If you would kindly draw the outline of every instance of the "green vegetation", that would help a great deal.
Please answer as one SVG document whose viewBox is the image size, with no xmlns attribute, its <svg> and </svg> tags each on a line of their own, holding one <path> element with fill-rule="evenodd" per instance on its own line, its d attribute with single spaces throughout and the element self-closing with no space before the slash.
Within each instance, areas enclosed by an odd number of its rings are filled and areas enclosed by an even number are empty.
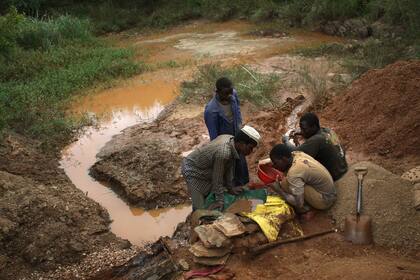
<svg viewBox="0 0 420 280">
<path fill-rule="evenodd" d="M 279 85 L 279 76 L 271 74 L 261 74 L 256 72 L 241 65 L 228 68 L 224 68 L 218 64 L 208 64 L 200 67 L 192 81 L 183 82 L 181 86 L 181 101 L 186 102 L 206 102 L 212 98 L 215 86 L 214 84 L 217 79 L 224 76 L 229 77 L 237 90 L 240 100 L 246 100 L 256 105 L 261 106 L 269 105 L 274 106 L 274 100 L 273 96 Z"/>
<path fill-rule="evenodd" d="M 68 102 L 76 93 L 97 83 L 120 77 L 127 77 L 142 70 L 142 66 L 132 63 L 132 51 L 112 48 L 106 46 L 91 34 L 91 27 L 88 21 L 79 19 L 69 16 L 61 16 L 52 20 L 37 20 L 23 16 L 13 11 L 4 16 L 0 17 L 0 106 L 0 129 L 10 129 L 34 138 L 42 140 L 44 144 L 53 145 L 63 142 L 69 139 L 80 125 L 80 120 L 66 114 Z"/>
<path fill-rule="evenodd" d="M 146 28 L 160 28 L 179 23 L 186 20 L 200 18 L 205 18 L 213 20 L 226 20 L 236 18 L 248 19 L 259 22 L 264 21 L 280 21 L 294 26 L 309 25 L 332 20 L 343 20 L 358 17 L 363 17 L 373 21 L 380 19 L 390 24 L 404 27 L 408 35 L 420 34 L 420 1 L 416 0 L 285 0 L 145 0 L 87 0 L 82 2 L 73 0 L 3 0 L 0 5 L 0 13 L 6 11 L 11 6 L 15 6 L 20 11 L 32 16 L 43 15 L 70 14 L 91 19 L 94 24 L 96 32 L 118 31 L 133 27 Z"/>
<path fill-rule="evenodd" d="M 407 41 L 401 38 L 389 40 L 380 40 L 371 38 L 361 42 L 355 42 L 351 44 L 340 44 L 336 43 L 328 44 L 324 44 L 318 47 L 297 50 L 296 53 L 308 57 L 325 56 L 343 60 L 342 65 L 356 78 L 368 70 L 375 68 L 382 68 L 388 64 L 392 63 L 398 60 L 419 59 L 420 57 L 420 48 L 418 42 L 420 41 Z"/>
</svg>

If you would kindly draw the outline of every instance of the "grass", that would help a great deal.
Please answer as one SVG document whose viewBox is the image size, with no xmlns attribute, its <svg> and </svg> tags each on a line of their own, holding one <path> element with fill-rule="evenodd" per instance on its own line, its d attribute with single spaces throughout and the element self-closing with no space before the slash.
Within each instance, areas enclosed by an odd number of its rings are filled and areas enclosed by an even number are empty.
<svg viewBox="0 0 420 280">
<path fill-rule="evenodd" d="M 419 41 L 413 40 L 415 41 L 398 38 L 387 40 L 370 38 L 364 41 L 356 41 L 350 44 L 338 44 L 340 43 L 325 44 L 312 48 L 305 48 L 297 50 L 296 53 L 307 57 L 316 57 L 323 56 L 332 57 L 337 59 L 341 59 L 343 65 L 354 78 L 357 78 L 370 69 L 381 68 L 398 60 L 419 59 L 420 57 L 420 52 Z"/>
<path fill-rule="evenodd" d="M 184 102 L 197 102 L 201 103 L 209 101 L 212 97 L 214 92 L 215 83 L 217 79 L 224 76 L 231 79 L 238 93 L 240 100 L 244 101 L 246 100 L 253 104 L 260 106 L 275 105 L 274 96 L 279 84 L 280 79 L 279 76 L 272 74 L 261 74 L 249 69 L 242 65 L 226 68 L 225 68 L 218 64 L 208 64 L 199 67 L 197 72 L 192 81 L 183 82 L 181 86 L 181 92 L 180 99 Z"/>
<path fill-rule="evenodd" d="M 38 20 L 27 18 L 15 12 L 12 12 L 0 18 L 0 27 L 8 26 L 8 30 L 0 34 L 0 47 L 5 51 L 0 54 L 0 105 L 2 109 L 0 113 L 0 130 L 12 130 L 39 140 L 47 147 L 54 147 L 65 144 L 74 134 L 80 126 L 86 123 L 86 119 L 69 116 L 66 111 L 71 99 L 76 95 L 98 83 L 122 77 L 128 77 L 144 70 L 145 65 L 133 63 L 134 52 L 130 50 L 109 47 L 92 35 L 90 22 L 68 16 L 60 17 L 56 19 Z"/>
<path fill-rule="evenodd" d="M 380 19 L 393 25 L 403 26 L 408 34 L 420 34 L 420 1 L 416 0 L 287 0 L 172 0 L 153 1 L 147 0 L 122 0 L 118 1 L 112 0 L 87 0 L 82 3 L 80 1 L 68 0 L 63 2 L 50 0 L 27 0 L 23 1 L 7 0 L 0 3 L 0 14 L 4 12 L 14 4 L 22 13 L 33 16 L 44 15 L 71 14 L 83 18 L 88 18 L 92 20 L 97 33 L 115 32 L 130 28 L 137 27 L 141 29 L 148 28 L 163 28 L 188 20 L 202 18 L 220 21 L 238 18 L 260 22 L 277 20 L 282 21 L 288 25 L 298 26 L 307 25 L 311 26 L 328 21 L 362 17 L 374 21 Z"/>
<path fill-rule="evenodd" d="M 298 77 L 296 84 L 300 87 L 304 87 L 311 93 L 313 97 L 312 106 L 315 110 L 321 109 L 325 106 L 328 100 L 329 96 L 327 85 L 327 79 L 325 73 L 318 73 L 314 71 L 310 71 L 309 67 L 303 67 L 297 71 Z"/>
</svg>

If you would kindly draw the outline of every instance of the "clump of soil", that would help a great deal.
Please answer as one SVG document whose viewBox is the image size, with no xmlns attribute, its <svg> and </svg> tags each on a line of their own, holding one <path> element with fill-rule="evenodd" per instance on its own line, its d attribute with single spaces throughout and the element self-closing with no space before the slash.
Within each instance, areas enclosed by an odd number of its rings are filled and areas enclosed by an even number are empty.
<svg viewBox="0 0 420 280">
<path fill-rule="evenodd" d="M 392 171 L 402 173 L 403 168 L 417 166 L 420 162 L 420 61 L 397 62 L 382 69 L 369 71 L 353 83 L 346 93 L 335 98 L 323 114 L 323 118 L 336 129 L 346 146 L 354 151 L 376 156 L 379 163 L 383 164 Z"/>
<path fill-rule="evenodd" d="M 131 127 L 115 137 L 103 148 L 99 155 L 100 159 L 91 169 L 91 173 L 96 179 L 109 182 L 112 187 L 132 204 L 146 208 L 167 207 L 189 201 L 185 182 L 181 175 L 180 169 L 182 158 L 182 153 L 190 150 L 197 145 L 208 141 L 206 129 L 201 116 L 197 117 L 181 119 L 166 119 L 176 113 L 172 112 L 152 124 L 144 124 Z"/>
<path fill-rule="evenodd" d="M 338 198 L 331 211 L 340 226 L 343 227 L 345 217 L 349 214 L 355 214 L 356 197 L 357 179 L 354 173 L 354 166 L 366 166 L 368 169 L 368 173 L 365 177 L 363 183 L 363 195 L 362 199 L 363 203 L 362 212 L 372 218 L 374 241 L 377 244 L 388 247 L 401 249 L 405 252 L 411 251 L 415 252 L 420 250 L 420 213 L 415 210 L 413 201 L 414 195 L 414 190 L 413 185 L 409 182 L 375 164 L 368 162 L 360 162 L 350 167 L 346 175 L 337 182 Z"/>
<path fill-rule="evenodd" d="M 17 135 L 8 135 L 0 145 L 0 279 L 18 279 L 36 270 L 51 270 L 61 265 L 78 262 L 88 254 L 107 246 L 128 247 L 129 243 L 115 237 L 109 230 L 110 219 L 104 208 L 84 195 L 81 191 L 74 187 L 66 177 L 63 171 L 58 168 L 58 162 L 53 155 L 42 153 L 37 147 L 37 143 Z"/>
</svg>

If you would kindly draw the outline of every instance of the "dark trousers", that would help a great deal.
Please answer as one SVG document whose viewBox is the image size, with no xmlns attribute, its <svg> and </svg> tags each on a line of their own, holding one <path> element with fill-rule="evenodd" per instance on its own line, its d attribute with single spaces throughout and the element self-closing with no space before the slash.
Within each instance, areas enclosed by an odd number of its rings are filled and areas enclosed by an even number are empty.
<svg viewBox="0 0 420 280">
<path fill-rule="evenodd" d="M 248 168 L 245 156 L 241 155 L 240 154 L 240 158 L 235 162 L 235 167 L 234 182 L 235 186 L 242 186 L 248 183 L 249 181 L 249 175 Z"/>
</svg>

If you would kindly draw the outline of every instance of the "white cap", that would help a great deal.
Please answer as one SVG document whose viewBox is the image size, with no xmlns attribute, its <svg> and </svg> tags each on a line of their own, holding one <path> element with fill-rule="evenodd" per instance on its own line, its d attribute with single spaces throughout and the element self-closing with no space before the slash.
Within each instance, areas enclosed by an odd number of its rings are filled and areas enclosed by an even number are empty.
<svg viewBox="0 0 420 280">
<path fill-rule="evenodd" d="M 258 144 L 261 138 L 261 137 L 257 130 L 256 130 L 252 127 L 248 125 L 246 125 L 240 130 L 243 132 L 247 135 L 252 139 L 258 143 L 256 144 Z"/>
</svg>

